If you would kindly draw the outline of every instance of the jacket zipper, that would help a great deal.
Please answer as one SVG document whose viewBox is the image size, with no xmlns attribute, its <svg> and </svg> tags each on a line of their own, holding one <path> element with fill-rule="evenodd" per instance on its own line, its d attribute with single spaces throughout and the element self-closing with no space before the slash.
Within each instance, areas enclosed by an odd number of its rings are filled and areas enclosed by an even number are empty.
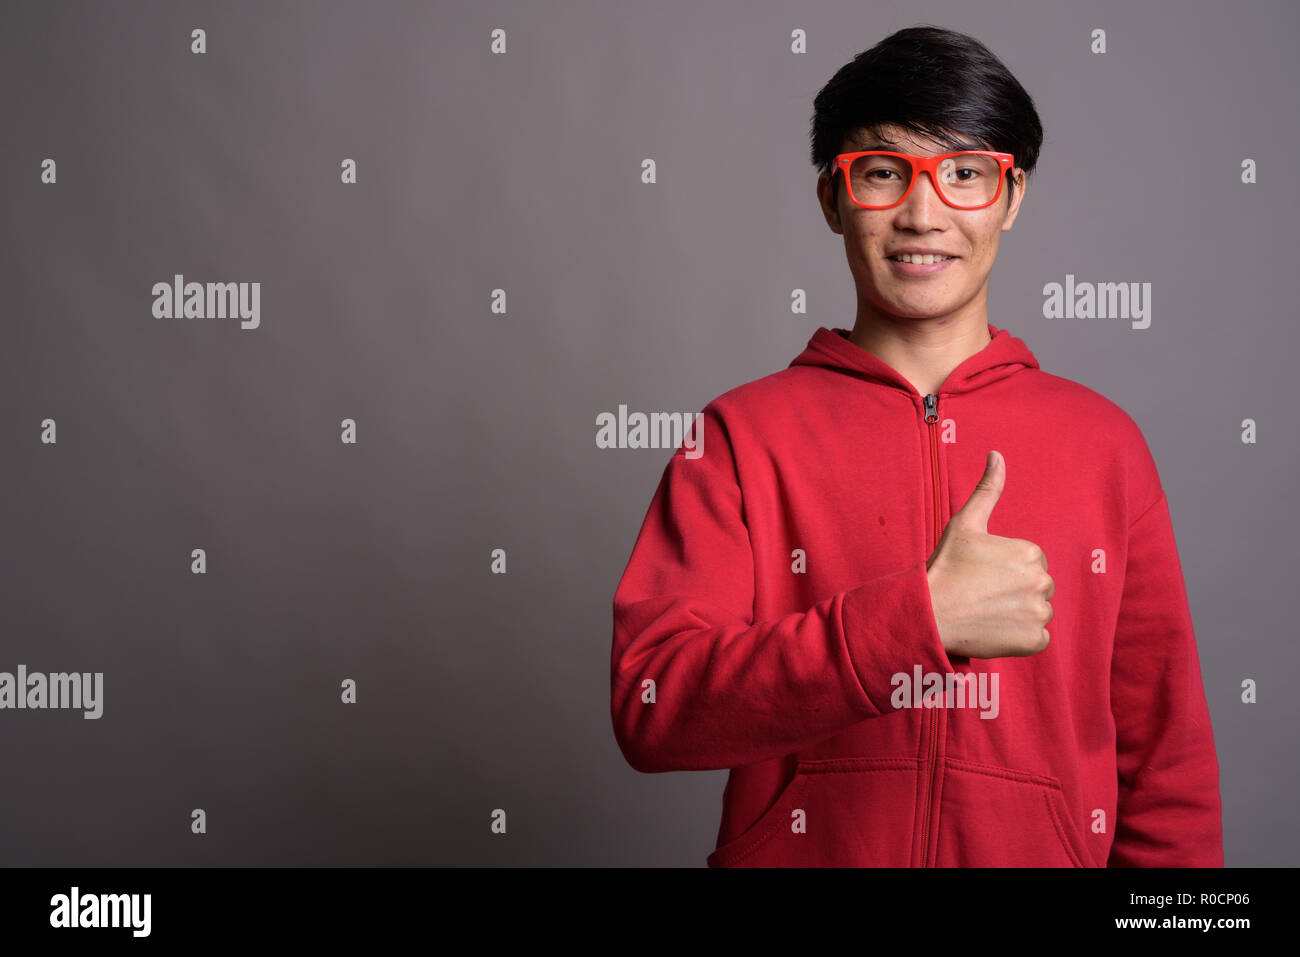
<svg viewBox="0 0 1300 957">
<path fill-rule="evenodd" d="M 924 801 L 920 849 L 920 867 L 926 867 L 927 848 L 931 824 L 931 799 L 937 754 L 937 740 L 940 715 L 937 708 L 928 708 L 926 712 L 923 733 L 926 739 Z M 924 396 L 925 420 L 928 426 L 930 445 L 931 481 L 933 500 L 934 532 L 933 547 L 937 547 L 941 532 L 938 447 L 937 410 L 938 394 L 928 394 Z"/>
</svg>

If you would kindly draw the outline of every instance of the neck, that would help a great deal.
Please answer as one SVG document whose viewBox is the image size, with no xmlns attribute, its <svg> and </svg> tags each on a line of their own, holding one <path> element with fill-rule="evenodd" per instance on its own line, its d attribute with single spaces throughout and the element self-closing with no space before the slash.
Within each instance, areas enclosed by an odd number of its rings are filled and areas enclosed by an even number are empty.
<svg viewBox="0 0 1300 957">
<path fill-rule="evenodd" d="M 967 318 L 920 319 L 878 315 L 871 317 L 859 316 L 849 337 L 850 341 L 872 354 L 900 373 L 922 395 L 937 393 L 948 375 L 963 361 L 985 348 L 991 341 L 986 314 L 974 315 Z"/>
</svg>

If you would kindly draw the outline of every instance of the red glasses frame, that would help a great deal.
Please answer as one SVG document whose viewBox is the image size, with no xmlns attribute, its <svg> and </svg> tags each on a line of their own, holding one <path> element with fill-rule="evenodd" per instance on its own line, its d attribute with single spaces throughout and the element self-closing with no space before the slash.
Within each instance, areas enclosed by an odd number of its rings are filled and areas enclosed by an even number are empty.
<svg viewBox="0 0 1300 957">
<path fill-rule="evenodd" d="M 837 168 L 842 172 L 848 198 L 859 208 L 878 210 L 891 208 L 904 202 L 909 196 L 923 172 L 930 174 L 931 182 L 943 202 L 956 209 L 972 210 L 985 208 L 997 202 L 1000 197 L 1007 172 L 1014 167 L 1013 155 L 1009 153 L 980 150 L 962 150 L 928 157 L 882 150 L 867 150 L 838 154 L 835 158 Z M 999 164 L 998 188 L 993 198 L 986 203 L 974 206 L 962 206 L 951 202 L 944 194 L 938 174 L 939 164 L 945 159 L 962 155 L 981 155 L 993 157 Z M 871 205 L 858 201 L 853 194 L 849 174 L 852 162 L 857 158 L 866 155 L 885 155 L 906 159 L 911 165 L 911 179 L 905 192 L 896 202 L 884 205 Z"/>
</svg>

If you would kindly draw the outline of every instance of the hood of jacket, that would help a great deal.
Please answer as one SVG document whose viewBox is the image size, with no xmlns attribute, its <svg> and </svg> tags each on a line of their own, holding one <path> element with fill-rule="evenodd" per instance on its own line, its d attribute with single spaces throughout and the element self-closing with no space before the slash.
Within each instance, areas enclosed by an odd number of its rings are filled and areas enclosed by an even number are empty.
<svg viewBox="0 0 1300 957">
<path fill-rule="evenodd" d="M 798 365 L 819 366 L 840 371 L 916 394 L 917 390 L 903 375 L 876 356 L 849 340 L 850 330 L 821 327 L 813 335 L 804 350 L 789 364 L 793 367 Z M 969 357 L 952 370 L 939 390 L 940 396 L 972 391 L 1023 370 L 1040 368 L 1037 359 L 1024 341 L 989 323 L 988 328 L 992 339 L 984 348 Z"/>
</svg>

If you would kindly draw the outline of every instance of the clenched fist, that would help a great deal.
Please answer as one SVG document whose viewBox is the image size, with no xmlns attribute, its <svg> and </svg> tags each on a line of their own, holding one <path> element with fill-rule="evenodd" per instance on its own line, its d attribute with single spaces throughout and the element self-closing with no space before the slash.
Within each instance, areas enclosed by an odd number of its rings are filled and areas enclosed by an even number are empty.
<svg viewBox="0 0 1300 957">
<path fill-rule="evenodd" d="M 988 534 L 987 523 L 1005 485 L 1005 465 L 1000 453 L 990 452 L 984 473 L 964 506 L 953 514 L 926 566 L 934 615 L 943 647 L 951 654 L 974 658 L 1021 657 L 1036 654 L 1046 648 L 1051 638 L 1045 626 L 1054 616 L 1050 601 L 1055 589 L 1043 550 L 1031 541 Z"/>
</svg>

